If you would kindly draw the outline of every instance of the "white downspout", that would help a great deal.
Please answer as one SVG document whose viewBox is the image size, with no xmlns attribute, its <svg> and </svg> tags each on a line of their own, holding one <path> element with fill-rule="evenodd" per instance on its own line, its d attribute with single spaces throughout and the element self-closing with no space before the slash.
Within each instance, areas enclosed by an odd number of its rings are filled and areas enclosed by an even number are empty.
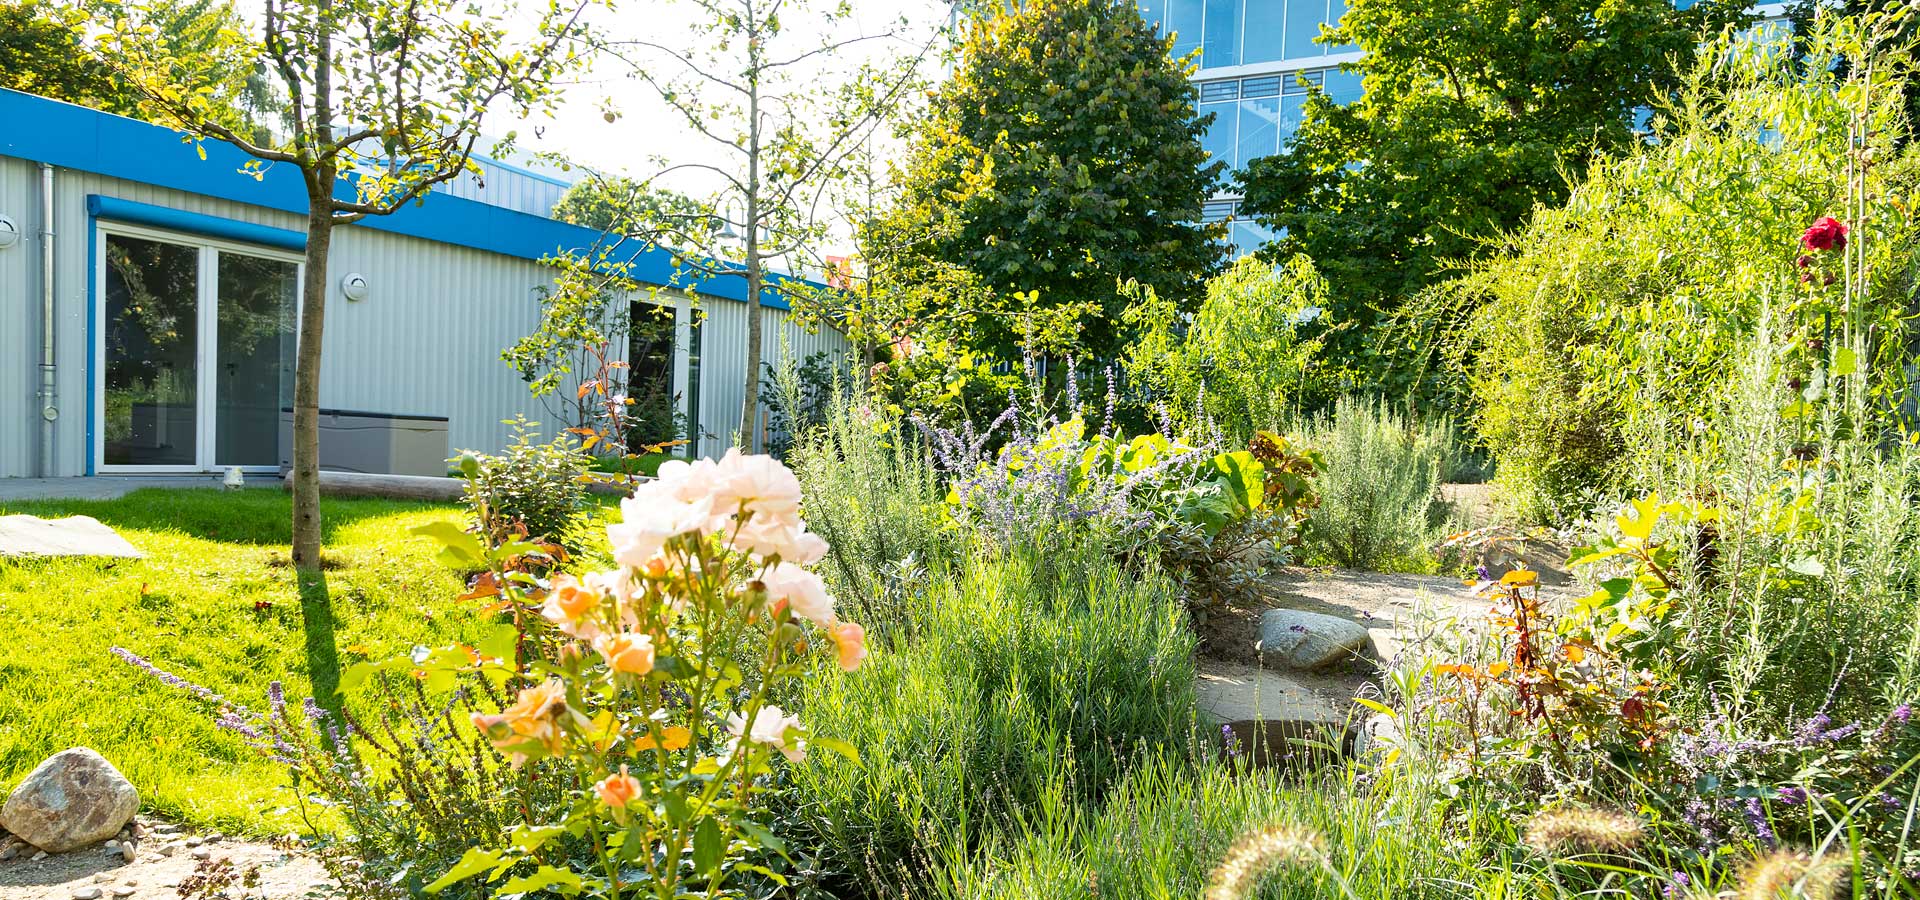
<svg viewBox="0 0 1920 900">
<path fill-rule="evenodd" d="M 55 207 L 53 166 L 41 162 L 41 242 L 42 342 L 40 368 L 41 431 L 39 473 L 43 477 L 55 477 L 57 468 L 56 441 L 58 412 L 56 386 L 56 328 L 55 255 L 53 220 Z"/>
</svg>

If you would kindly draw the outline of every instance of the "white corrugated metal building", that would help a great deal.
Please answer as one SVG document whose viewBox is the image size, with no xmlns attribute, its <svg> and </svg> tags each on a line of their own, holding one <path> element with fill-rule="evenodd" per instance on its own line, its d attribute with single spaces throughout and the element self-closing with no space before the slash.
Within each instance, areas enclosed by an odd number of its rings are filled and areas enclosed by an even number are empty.
<svg viewBox="0 0 1920 900">
<path fill-rule="evenodd" d="M 230 465 L 271 469 L 286 457 L 278 418 L 289 401 L 305 203 L 297 172 L 283 166 L 258 179 L 238 171 L 247 158 L 233 147 L 207 141 L 205 157 L 173 131 L 51 100 L 0 89 L 0 477 L 219 470 Z M 498 451 L 512 436 L 503 420 L 525 414 L 551 436 L 563 428 L 500 355 L 538 324 L 541 291 L 554 281 L 542 257 L 595 247 L 603 235 L 546 217 L 566 183 L 524 169 L 483 160 L 484 179 L 464 178 L 415 206 L 335 231 L 320 401 L 325 408 L 445 422 L 451 448 Z M 744 391 L 746 294 L 740 278 L 699 283 L 697 304 L 677 289 L 656 294 L 676 306 L 671 358 L 655 361 L 703 456 L 732 444 Z M 763 299 L 766 357 L 844 352 L 846 340 L 834 332 L 809 333 L 789 322 L 784 302 L 770 290 Z M 671 253 L 649 247 L 632 257 L 629 275 L 649 284 L 675 284 Z M 44 388 L 43 343 L 52 338 L 51 396 Z"/>
</svg>

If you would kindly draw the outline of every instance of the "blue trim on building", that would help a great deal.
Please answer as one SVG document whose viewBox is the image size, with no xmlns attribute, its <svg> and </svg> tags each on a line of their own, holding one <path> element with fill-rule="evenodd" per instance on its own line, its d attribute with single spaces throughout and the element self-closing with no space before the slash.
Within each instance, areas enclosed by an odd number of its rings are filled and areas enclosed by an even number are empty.
<svg viewBox="0 0 1920 900">
<path fill-rule="evenodd" d="M 87 476 L 95 475 L 96 408 L 99 380 L 97 368 L 99 355 L 97 286 L 98 234 L 97 223 L 90 210 L 87 222 L 87 303 L 86 326 L 87 340 L 84 370 L 86 377 L 84 472 Z"/>
<path fill-rule="evenodd" d="M 87 200 L 88 213 L 93 217 L 193 234 L 206 237 L 277 248 L 295 252 L 305 252 L 306 235 L 301 232 L 278 228 L 101 195 L 88 195 Z"/>
<path fill-rule="evenodd" d="M 26 127 L 0 129 L 0 155 L 306 216 L 305 184 L 295 166 L 267 164 L 254 174 L 242 170 L 253 158 L 231 145 L 217 141 L 195 143 L 178 132 L 136 120 L 0 88 L 0 122 L 21 123 Z M 535 261 L 561 253 L 589 253 L 608 242 L 606 233 L 435 191 L 389 216 L 368 217 L 356 226 Z M 679 254 L 650 244 L 621 250 L 606 262 L 626 266 L 625 276 L 644 283 L 695 290 L 702 296 L 745 301 L 745 278 L 734 275 L 702 280 L 674 264 Z M 762 290 L 762 305 L 788 310 L 788 302 L 774 287 Z M 336 187 L 338 197 L 354 199 L 354 186 L 343 179 Z M 790 279 L 774 273 L 768 281 L 777 285 Z"/>
</svg>

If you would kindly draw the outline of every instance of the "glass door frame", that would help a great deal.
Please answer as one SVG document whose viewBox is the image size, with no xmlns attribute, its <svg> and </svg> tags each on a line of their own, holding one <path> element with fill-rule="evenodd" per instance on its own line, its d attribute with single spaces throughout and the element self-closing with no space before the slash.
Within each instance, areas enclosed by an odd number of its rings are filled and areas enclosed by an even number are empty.
<svg viewBox="0 0 1920 900">
<path fill-rule="evenodd" d="M 208 237 L 201 235 L 101 219 L 94 221 L 93 315 L 102 325 L 94 339 L 92 391 L 99 400 L 95 405 L 90 452 L 94 472 L 101 474 L 195 474 L 222 471 L 214 456 L 217 451 L 219 255 L 224 252 L 293 263 L 296 269 L 293 318 L 294 336 L 297 348 L 305 272 L 304 255 L 280 249 Z M 195 463 L 189 464 L 134 465 L 106 463 L 105 455 L 107 308 L 108 274 L 106 266 L 108 242 L 114 235 L 193 248 L 197 252 L 196 291 Z M 241 466 L 246 472 L 276 472 L 277 466 Z"/>
</svg>

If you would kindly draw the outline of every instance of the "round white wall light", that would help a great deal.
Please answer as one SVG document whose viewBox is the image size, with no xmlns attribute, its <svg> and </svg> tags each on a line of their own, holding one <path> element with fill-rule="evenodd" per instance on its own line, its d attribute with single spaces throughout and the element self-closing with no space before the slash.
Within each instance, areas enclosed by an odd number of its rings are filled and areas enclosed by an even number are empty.
<svg viewBox="0 0 1920 900">
<path fill-rule="evenodd" d="M 19 242 L 21 235 L 18 225 L 9 217 L 0 214 L 0 249 L 10 248 Z"/>
<path fill-rule="evenodd" d="M 342 278 L 341 289 L 344 296 L 350 301 L 360 301 L 366 299 L 369 293 L 369 283 L 365 276 L 358 273 L 350 273 Z"/>
</svg>

